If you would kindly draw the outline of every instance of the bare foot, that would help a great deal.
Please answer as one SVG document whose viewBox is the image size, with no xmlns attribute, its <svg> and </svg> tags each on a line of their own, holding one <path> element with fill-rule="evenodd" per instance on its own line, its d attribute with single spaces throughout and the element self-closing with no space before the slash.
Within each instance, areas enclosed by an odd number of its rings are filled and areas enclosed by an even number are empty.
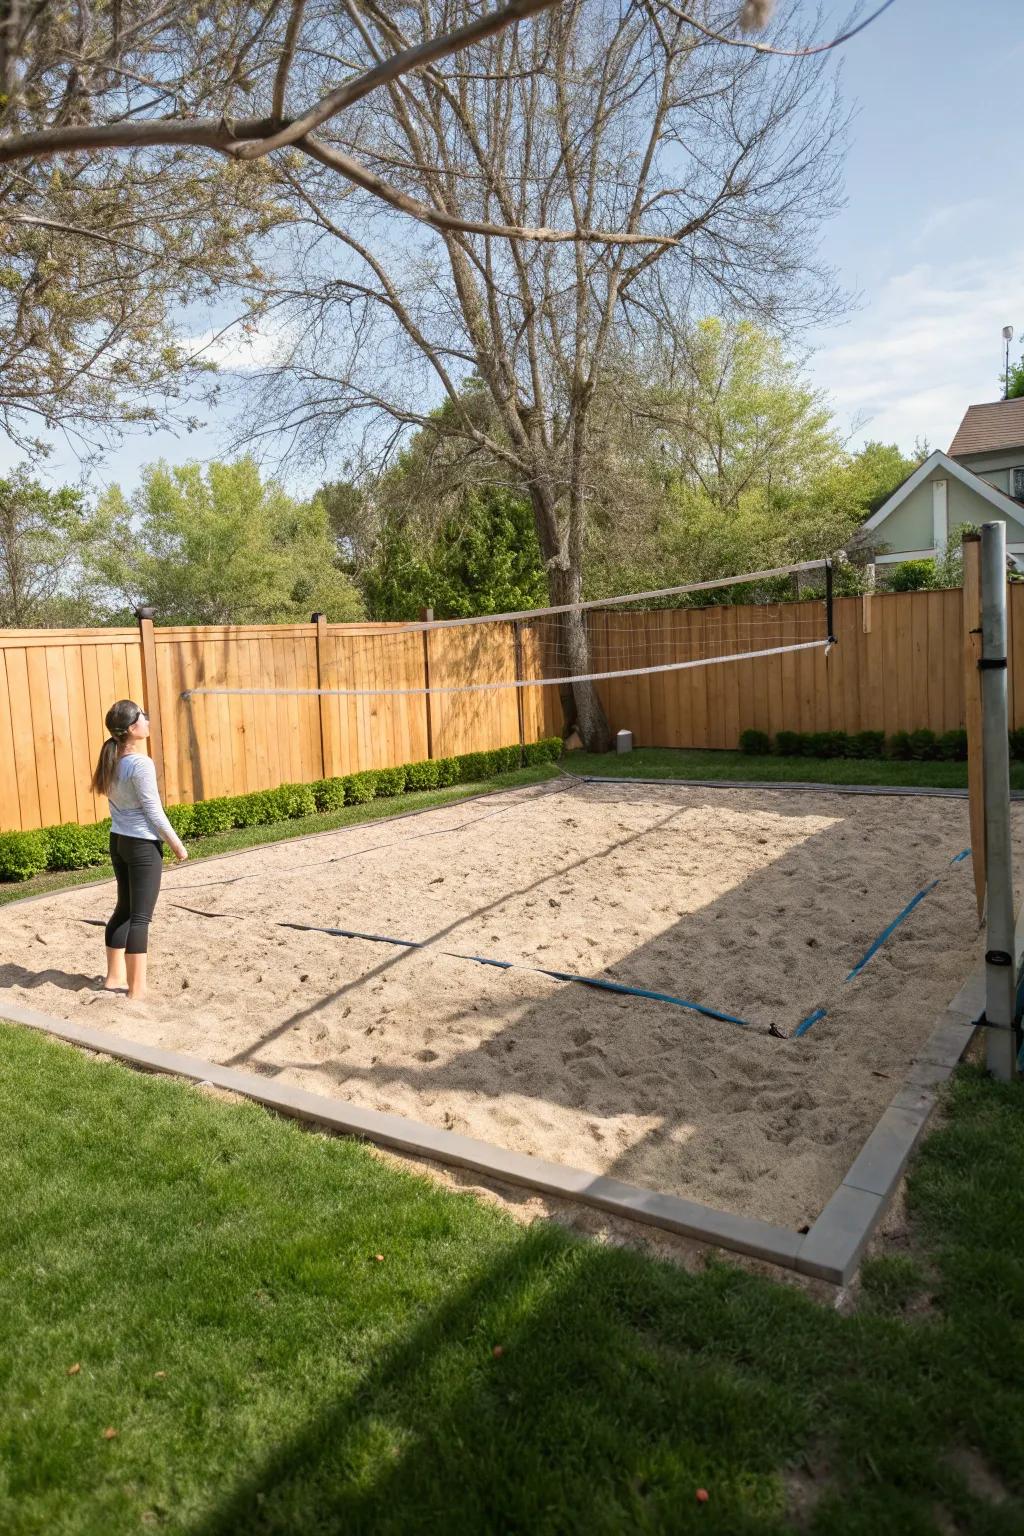
<svg viewBox="0 0 1024 1536">
<path fill-rule="evenodd" d="M 119 993 L 127 993 L 127 980 L 116 981 L 105 980 L 101 986 L 101 990 L 108 992 Z"/>
</svg>

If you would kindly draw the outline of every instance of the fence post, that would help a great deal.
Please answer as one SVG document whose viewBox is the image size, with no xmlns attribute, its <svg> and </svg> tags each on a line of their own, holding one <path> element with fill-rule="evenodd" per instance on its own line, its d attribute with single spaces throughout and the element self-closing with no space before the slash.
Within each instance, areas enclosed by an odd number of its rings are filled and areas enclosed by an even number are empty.
<svg viewBox="0 0 1024 1536">
<path fill-rule="evenodd" d="M 433 724 L 431 688 L 431 671 L 429 647 L 429 631 L 422 630 L 423 652 L 427 753 L 428 759 L 432 759 L 434 755 Z M 435 617 L 432 607 L 421 607 L 419 611 L 420 622 L 431 623 Z"/>
<path fill-rule="evenodd" d="M 982 703 L 979 664 L 982 653 L 981 610 L 981 547 L 979 534 L 967 533 L 963 535 L 963 681 L 968 754 L 969 821 L 978 918 L 980 923 L 984 912 L 986 881 L 985 817 L 984 801 L 985 795 L 982 738 Z"/>
<path fill-rule="evenodd" d="M 317 682 L 317 688 L 322 690 L 324 686 L 323 679 L 323 657 L 327 636 L 327 622 L 324 614 L 316 612 L 311 615 L 311 621 L 315 627 Z M 329 726 L 324 714 L 328 704 L 322 691 L 318 696 L 320 736 L 321 778 L 328 778 L 328 757 L 327 744 L 329 736 Z M 330 764 L 333 768 L 333 753 Z"/>
<path fill-rule="evenodd" d="M 143 703 L 150 723 L 150 747 L 161 791 L 165 791 L 164 753 L 155 647 L 153 608 L 143 606 L 135 610 L 139 628 L 144 692 Z"/>
<path fill-rule="evenodd" d="M 1000 520 L 983 524 L 981 538 L 982 649 L 981 679 L 984 751 L 985 835 L 987 878 L 986 993 L 986 1056 L 989 1072 L 1002 1081 L 1016 1079 L 1020 1034 L 1016 1014 L 1015 930 L 1010 803 L 1008 725 L 1006 524 Z"/>
<path fill-rule="evenodd" d="M 521 685 L 524 678 L 522 643 L 520 621 L 514 619 L 513 624 L 514 656 L 518 725 L 521 765 L 525 758 L 525 712 L 524 689 Z"/>
</svg>

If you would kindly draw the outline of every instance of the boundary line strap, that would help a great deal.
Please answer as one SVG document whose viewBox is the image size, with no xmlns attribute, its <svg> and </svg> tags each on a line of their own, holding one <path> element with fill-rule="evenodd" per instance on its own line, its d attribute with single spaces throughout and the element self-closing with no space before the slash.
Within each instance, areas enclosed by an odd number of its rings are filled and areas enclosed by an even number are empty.
<svg viewBox="0 0 1024 1536">
<path fill-rule="evenodd" d="M 712 1019 L 733 1024 L 745 1028 L 752 1028 L 751 1022 L 695 1002 L 653 990 L 635 987 L 605 979 L 447 950 L 440 950 L 446 956 L 504 970 L 525 970 L 561 981 L 575 983 L 622 995 L 638 996 L 676 1006 Z M 386 944 L 409 949 L 424 949 L 430 947 L 426 943 L 353 930 L 292 922 L 280 922 L 278 926 L 304 931 L 322 933 L 333 936 Z"/>
</svg>

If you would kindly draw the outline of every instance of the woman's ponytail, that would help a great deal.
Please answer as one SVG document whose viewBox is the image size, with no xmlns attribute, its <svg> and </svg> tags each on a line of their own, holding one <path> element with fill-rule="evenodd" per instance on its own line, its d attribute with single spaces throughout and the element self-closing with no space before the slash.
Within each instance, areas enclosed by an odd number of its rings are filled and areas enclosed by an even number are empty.
<svg viewBox="0 0 1024 1536">
<path fill-rule="evenodd" d="M 129 732 L 142 713 L 140 707 L 131 700 L 120 700 L 109 709 L 105 718 L 105 724 L 110 735 L 102 746 L 92 780 L 91 788 L 98 794 L 107 795 L 113 782 L 121 747 L 128 738 Z"/>
<path fill-rule="evenodd" d="M 114 777 L 119 753 L 118 741 L 109 736 L 101 748 L 91 786 L 94 792 L 107 796 Z"/>
</svg>

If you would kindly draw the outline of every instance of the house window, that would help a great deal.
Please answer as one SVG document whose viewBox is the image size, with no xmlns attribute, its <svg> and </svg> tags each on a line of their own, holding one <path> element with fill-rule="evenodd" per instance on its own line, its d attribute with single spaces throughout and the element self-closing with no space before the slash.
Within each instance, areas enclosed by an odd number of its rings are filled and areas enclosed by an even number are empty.
<svg viewBox="0 0 1024 1536">
<path fill-rule="evenodd" d="M 1024 466 L 1019 466 L 1012 469 L 1011 474 L 1011 493 L 1013 497 L 1020 500 L 1024 500 Z"/>
</svg>

